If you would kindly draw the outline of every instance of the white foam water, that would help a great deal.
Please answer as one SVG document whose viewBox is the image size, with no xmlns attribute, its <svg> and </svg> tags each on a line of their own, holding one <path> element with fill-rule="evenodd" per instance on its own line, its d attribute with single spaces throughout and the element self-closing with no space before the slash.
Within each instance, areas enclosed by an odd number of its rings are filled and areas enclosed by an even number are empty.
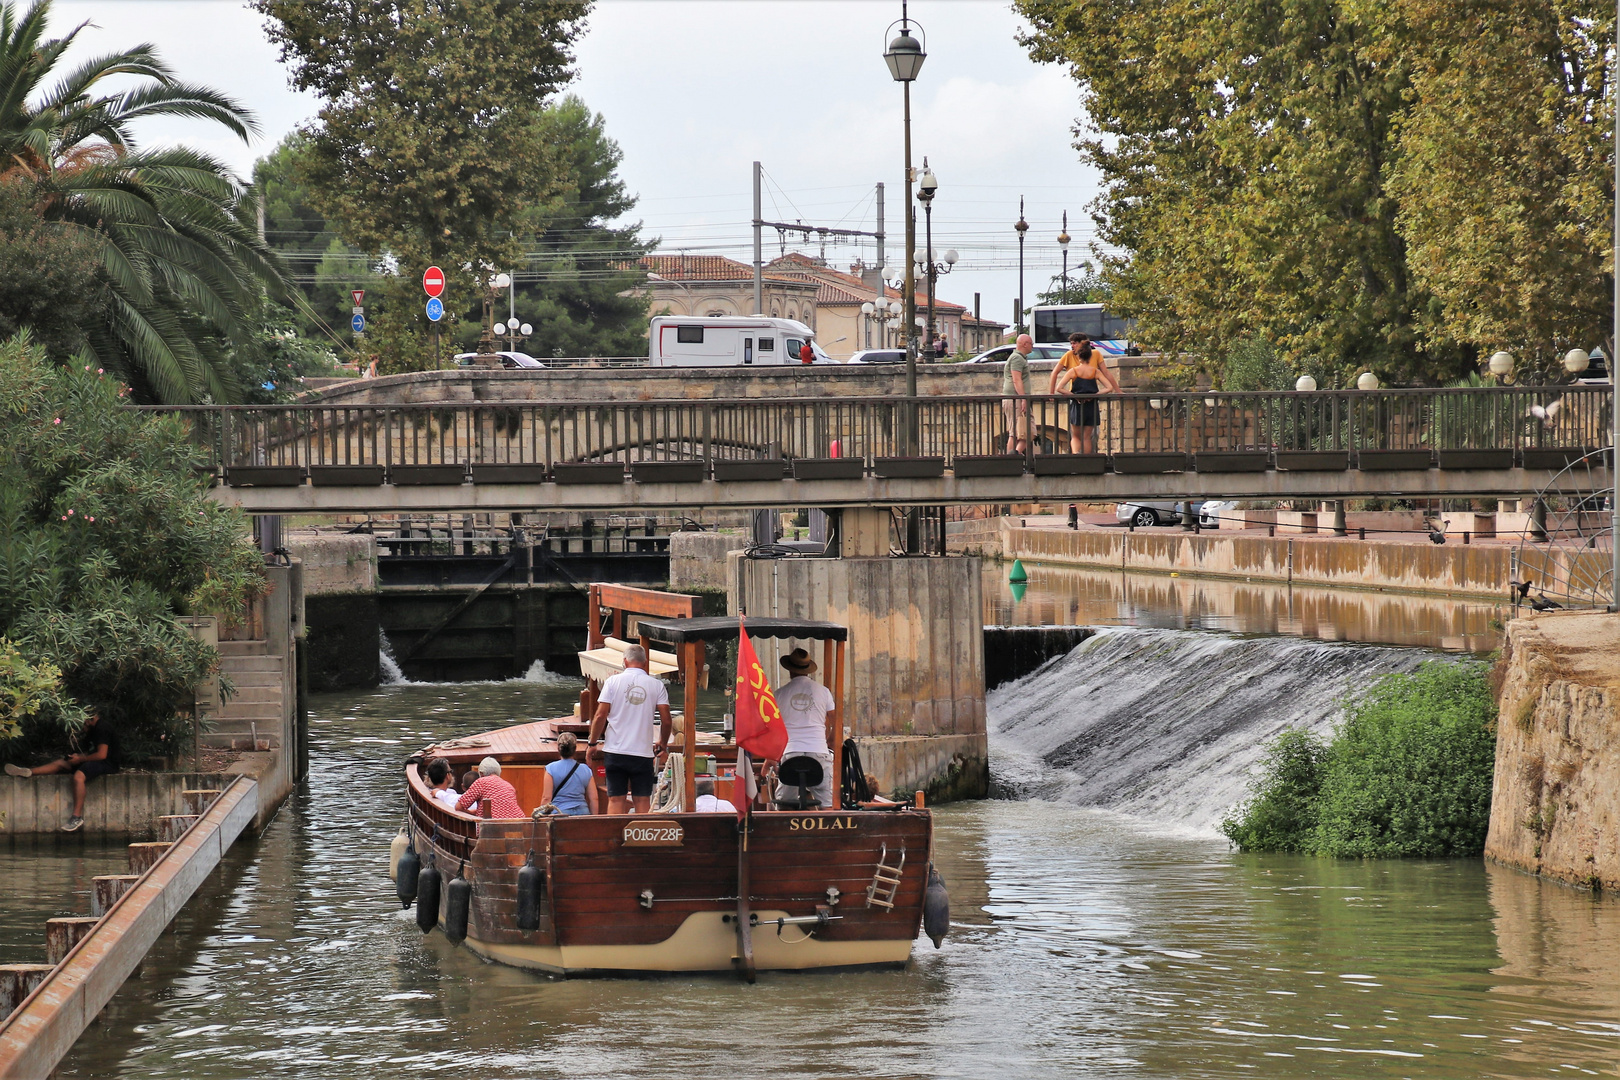
<svg viewBox="0 0 1620 1080">
<path fill-rule="evenodd" d="M 1156 629 L 1107 627 L 1063 656 L 987 694 L 993 786 L 1001 796 L 1057 800 L 1118 811 L 1164 825 L 1208 832 L 1244 797 L 1251 770 L 1275 735 L 1295 727 L 1326 735 L 1342 720 L 1345 701 L 1384 674 L 1407 671 L 1445 655 L 1425 650 Z"/>
<path fill-rule="evenodd" d="M 393 655 L 393 647 L 385 632 L 379 629 L 380 648 L 379 653 L 380 685 L 407 685 L 410 681 L 404 675 Z"/>
<path fill-rule="evenodd" d="M 566 686 L 580 684 L 580 678 L 549 672 L 543 660 L 536 659 L 522 675 L 503 680 L 470 680 L 463 683 L 446 683 L 416 682 L 407 678 L 393 655 L 393 648 L 385 632 L 379 631 L 380 644 L 379 659 L 379 684 L 383 686 L 462 685 L 498 685 L 506 683 L 523 683 L 542 686 Z"/>
</svg>

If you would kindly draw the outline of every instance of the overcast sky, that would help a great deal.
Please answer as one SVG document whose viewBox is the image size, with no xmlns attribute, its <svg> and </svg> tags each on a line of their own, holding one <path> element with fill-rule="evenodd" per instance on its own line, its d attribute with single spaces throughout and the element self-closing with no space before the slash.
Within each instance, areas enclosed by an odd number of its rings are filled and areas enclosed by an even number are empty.
<svg viewBox="0 0 1620 1080">
<path fill-rule="evenodd" d="M 636 214 L 667 251 L 718 253 L 751 260 L 751 162 L 761 160 L 767 175 L 764 218 L 873 230 L 873 185 L 885 182 L 890 265 L 901 266 L 903 181 L 901 87 L 891 80 L 881 55 L 900 4 L 842 0 L 696 2 L 692 0 L 606 0 L 596 5 L 579 50 L 574 90 L 599 113 L 624 152 L 623 177 L 641 200 Z M 1086 258 L 1093 230 L 1085 208 L 1097 192 L 1094 173 L 1079 163 L 1071 130 L 1080 114 L 1077 87 L 1060 68 L 1033 64 L 1015 40 L 1023 23 L 1007 3 L 984 0 L 915 0 L 909 10 L 926 31 L 927 60 L 913 89 L 913 144 L 917 162 L 926 154 L 941 183 L 933 214 L 936 257 L 954 246 L 963 261 L 939 286 L 939 296 L 970 306 L 979 291 L 985 316 L 1008 322 L 1017 290 L 1018 247 L 1013 229 L 1020 196 L 1026 199 L 1026 295 L 1032 297 L 1059 268 L 1060 213 L 1069 210 L 1070 266 Z M 237 0 L 57 0 L 54 32 L 90 19 L 80 56 L 150 41 L 183 78 L 216 86 L 254 109 L 264 136 L 246 147 L 197 123 L 151 124 L 145 130 L 147 143 L 183 141 L 213 152 L 246 174 L 268 147 L 316 113 L 318 102 L 293 92 L 259 16 Z M 874 253 L 844 245 L 826 250 L 834 266 Z M 767 231 L 767 259 L 782 250 L 774 231 Z M 789 241 L 789 248 L 819 253 L 819 245 Z"/>
</svg>

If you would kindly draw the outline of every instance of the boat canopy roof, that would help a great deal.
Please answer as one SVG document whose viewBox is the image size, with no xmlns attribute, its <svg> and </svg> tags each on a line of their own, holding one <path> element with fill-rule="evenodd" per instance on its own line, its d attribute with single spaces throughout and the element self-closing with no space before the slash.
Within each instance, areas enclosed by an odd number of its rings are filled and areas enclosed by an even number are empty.
<svg viewBox="0 0 1620 1080">
<path fill-rule="evenodd" d="M 652 640 L 673 645 L 737 638 L 739 631 L 739 619 L 735 616 L 684 618 L 665 621 L 641 620 L 637 630 Z M 841 641 L 847 640 L 847 627 L 836 623 L 806 620 L 757 617 L 747 617 L 742 620 L 751 638 L 790 638 Z"/>
</svg>

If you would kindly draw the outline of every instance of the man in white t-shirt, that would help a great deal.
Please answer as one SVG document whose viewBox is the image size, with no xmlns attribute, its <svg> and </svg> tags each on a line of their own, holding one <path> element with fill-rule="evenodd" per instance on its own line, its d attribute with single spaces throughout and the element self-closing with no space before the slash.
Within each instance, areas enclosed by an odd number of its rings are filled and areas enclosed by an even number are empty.
<svg viewBox="0 0 1620 1080">
<path fill-rule="evenodd" d="M 624 671 L 605 680 L 593 720 L 588 745 L 588 759 L 593 765 L 605 758 L 609 814 L 647 813 L 656 778 L 655 758 L 667 751 L 672 729 L 672 717 L 666 684 L 650 674 L 645 649 L 632 645 L 624 653 Z M 659 739 L 653 742 L 654 713 L 662 720 Z"/>
<path fill-rule="evenodd" d="M 694 810 L 699 813 L 737 812 L 735 805 L 729 800 L 718 798 L 715 794 L 715 784 L 712 779 L 697 780 L 695 785 L 696 795 Z"/>
<path fill-rule="evenodd" d="M 827 716 L 836 708 L 833 696 L 828 687 L 808 677 L 818 671 L 818 666 L 806 650 L 799 648 L 782 658 L 780 663 L 793 677 L 774 692 L 789 739 L 782 760 L 798 756 L 810 756 L 822 762 L 823 774 L 820 784 L 808 789 L 814 796 L 822 809 L 830 808 L 833 771 L 833 758 L 828 747 Z M 797 789 L 778 786 L 779 799 L 796 796 Z"/>
</svg>

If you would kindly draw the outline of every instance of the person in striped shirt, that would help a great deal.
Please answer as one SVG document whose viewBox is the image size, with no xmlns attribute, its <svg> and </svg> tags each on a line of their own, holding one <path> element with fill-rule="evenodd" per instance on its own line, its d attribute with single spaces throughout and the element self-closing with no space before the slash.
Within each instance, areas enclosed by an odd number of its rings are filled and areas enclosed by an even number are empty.
<svg viewBox="0 0 1620 1080">
<path fill-rule="evenodd" d="M 491 818 L 508 819 L 523 818 L 527 816 L 518 803 L 514 787 L 500 776 L 501 767 L 498 761 L 492 757 L 486 757 L 478 764 L 479 778 L 470 785 L 456 803 L 456 810 L 478 814 L 483 799 L 491 800 Z"/>
</svg>

